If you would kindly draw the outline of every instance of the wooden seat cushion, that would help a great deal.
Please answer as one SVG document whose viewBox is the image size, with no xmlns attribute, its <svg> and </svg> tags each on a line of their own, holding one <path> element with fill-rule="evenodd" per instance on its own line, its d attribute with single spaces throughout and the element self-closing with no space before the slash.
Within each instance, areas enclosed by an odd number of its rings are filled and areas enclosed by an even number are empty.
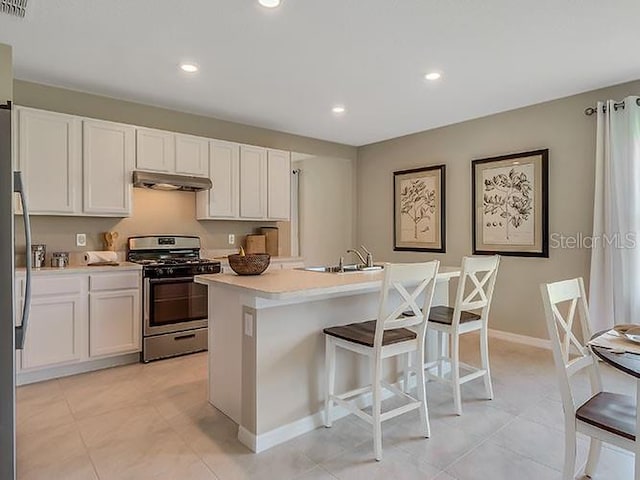
<svg viewBox="0 0 640 480">
<path fill-rule="evenodd" d="M 325 334 L 365 346 L 373 347 L 376 327 L 376 320 L 333 327 L 324 329 Z M 398 328 L 400 329 L 386 330 L 383 335 L 383 346 L 402 342 L 415 339 L 417 337 L 416 333 L 405 328 Z"/>
<path fill-rule="evenodd" d="M 606 392 L 600 392 L 594 396 L 577 409 L 576 414 L 577 419 L 611 433 L 621 436 L 630 440 L 635 441 L 636 412 L 636 404 L 632 396 Z"/>
<path fill-rule="evenodd" d="M 449 325 L 453 324 L 452 323 L 454 308 L 447 306 L 436 306 L 431 308 L 428 320 L 432 322 Z M 461 311 L 460 323 L 465 323 L 479 320 L 482 318 L 478 315 L 467 311 Z"/>
</svg>

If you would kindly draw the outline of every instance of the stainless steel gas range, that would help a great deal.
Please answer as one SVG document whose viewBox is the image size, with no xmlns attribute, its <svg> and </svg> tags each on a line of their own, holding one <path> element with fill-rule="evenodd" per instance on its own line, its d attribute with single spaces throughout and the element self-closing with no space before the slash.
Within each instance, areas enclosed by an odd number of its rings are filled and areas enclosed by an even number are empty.
<svg viewBox="0 0 640 480">
<path fill-rule="evenodd" d="M 143 346 L 142 359 L 145 363 L 153 360 L 207 350 L 208 296 L 207 287 L 194 282 L 194 275 L 218 273 L 222 270 L 219 262 L 200 258 L 200 238 L 193 236 L 137 236 L 128 239 L 128 260 L 143 265 Z"/>
</svg>

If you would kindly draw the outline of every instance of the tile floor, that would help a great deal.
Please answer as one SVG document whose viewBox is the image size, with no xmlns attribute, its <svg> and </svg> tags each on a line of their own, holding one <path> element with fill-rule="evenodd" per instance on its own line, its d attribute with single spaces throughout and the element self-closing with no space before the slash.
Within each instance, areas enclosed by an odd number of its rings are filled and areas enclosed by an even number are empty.
<svg viewBox="0 0 640 480">
<path fill-rule="evenodd" d="M 550 352 L 492 339 L 490 348 L 496 400 L 482 400 L 482 380 L 468 383 L 463 390 L 463 417 L 453 416 L 451 396 L 441 385 L 429 383 L 428 392 L 432 434 L 430 439 L 420 438 L 415 411 L 384 423 L 384 458 L 380 463 L 373 460 L 371 436 L 366 424 L 352 416 L 335 422 L 332 429 L 321 428 L 261 454 L 253 454 L 235 439 L 236 425 L 206 402 L 206 353 L 144 365 L 138 364 L 21 387 L 18 391 L 18 479 L 105 480 L 203 480 L 207 479 L 230 480 L 260 479 L 289 480 L 381 479 L 462 480 L 489 479 L 495 480 L 560 479 L 563 460 L 563 416 Z M 633 456 L 615 448 L 604 449 L 596 479 L 633 479 Z M 634 394 L 634 381 L 604 366 L 603 375 L 606 389 Z M 468 335 L 461 346 L 466 362 L 478 359 L 477 338 Z M 587 440 L 579 439 L 579 462 L 586 460 Z M 580 384 L 577 391 L 587 392 Z"/>
</svg>

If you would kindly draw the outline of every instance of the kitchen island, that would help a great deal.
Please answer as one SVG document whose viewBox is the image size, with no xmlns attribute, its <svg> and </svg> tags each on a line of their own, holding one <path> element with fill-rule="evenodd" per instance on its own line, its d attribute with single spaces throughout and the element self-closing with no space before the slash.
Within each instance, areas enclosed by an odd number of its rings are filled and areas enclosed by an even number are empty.
<svg viewBox="0 0 640 480">
<path fill-rule="evenodd" d="M 332 274 L 298 270 L 271 271 L 259 276 L 240 276 L 233 274 L 202 275 L 195 278 L 196 282 L 209 286 L 209 402 L 239 424 L 238 439 L 254 451 L 259 452 L 323 425 L 324 340 L 323 329 L 332 326 L 374 319 L 377 313 L 379 291 L 383 277 L 382 272 Z M 369 371 L 366 363 L 347 352 L 339 351 L 339 369 L 336 380 L 336 392 L 351 389 L 369 383 Z M 432 305 L 448 305 L 449 280 L 460 275 L 459 267 L 441 267 Z M 392 360 L 385 365 L 386 373 L 393 381 L 397 380 L 397 367 Z M 427 355 L 435 351 L 433 341 L 427 341 Z M 337 419 L 341 412 L 337 407 L 334 411 Z"/>
</svg>

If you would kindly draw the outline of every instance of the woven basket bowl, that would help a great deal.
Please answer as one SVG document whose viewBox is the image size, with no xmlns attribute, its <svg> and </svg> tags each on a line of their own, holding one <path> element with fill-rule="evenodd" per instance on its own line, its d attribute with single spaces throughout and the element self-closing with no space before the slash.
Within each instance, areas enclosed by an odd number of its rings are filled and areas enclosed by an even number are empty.
<svg viewBox="0 0 640 480">
<path fill-rule="evenodd" d="M 260 275 L 266 270 L 270 263 L 270 254 L 247 254 L 244 256 L 237 254 L 228 256 L 229 265 L 233 271 L 239 275 Z"/>
</svg>

